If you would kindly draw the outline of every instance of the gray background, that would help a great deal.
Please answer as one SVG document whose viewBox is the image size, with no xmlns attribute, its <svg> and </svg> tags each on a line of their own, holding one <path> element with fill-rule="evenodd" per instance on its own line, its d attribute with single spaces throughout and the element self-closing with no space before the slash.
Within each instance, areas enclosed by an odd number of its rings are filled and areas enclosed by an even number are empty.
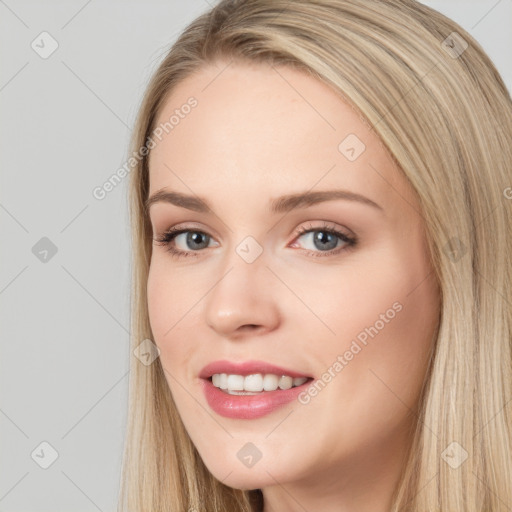
<svg viewBox="0 0 512 512">
<path fill-rule="evenodd" d="M 39 511 L 114 511 L 116 506 L 127 403 L 129 355 L 129 231 L 126 195 L 127 178 L 102 200 L 94 199 L 92 189 L 102 185 L 125 161 L 130 131 L 148 78 L 185 25 L 209 7 L 207 0 L 186 1 L 57 0 L 42 2 L 23 0 L 0 0 L 1 62 L 0 76 L 1 128 L 0 219 L 2 247 L 0 269 L 1 352 L 0 365 L 0 512 Z M 510 89 L 512 85 L 512 0 L 432 0 L 424 2 L 449 16 L 474 35 L 495 62 Z M 39 35 L 46 30 L 59 46 L 47 59 L 40 56 L 51 49 L 52 39 Z M 49 443 L 59 456 L 46 470 L 41 465 L 52 463 L 52 449 L 40 443 Z"/>
</svg>

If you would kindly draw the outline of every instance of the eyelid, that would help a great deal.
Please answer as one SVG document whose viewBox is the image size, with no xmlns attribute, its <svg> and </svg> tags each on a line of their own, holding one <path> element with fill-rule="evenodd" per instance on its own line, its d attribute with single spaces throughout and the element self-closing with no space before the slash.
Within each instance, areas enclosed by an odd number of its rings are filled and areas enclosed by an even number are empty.
<svg viewBox="0 0 512 512">
<path fill-rule="evenodd" d="M 348 228 L 331 221 L 327 221 L 322 219 L 317 219 L 313 221 L 305 221 L 299 224 L 299 226 L 294 229 L 292 235 L 296 237 L 308 230 L 322 230 L 320 229 L 341 231 L 344 235 L 351 238 L 355 238 L 356 236 L 354 232 Z M 156 229 L 153 225 L 153 234 L 159 233 L 164 234 L 171 230 L 174 231 L 180 230 L 195 231 L 201 232 L 217 239 L 221 238 L 218 234 L 215 229 L 209 228 L 203 228 L 201 224 L 196 222 L 188 222 L 184 221 L 163 229 Z M 319 222 L 324 223 L 321 225 L 313 225 L 314 222 Z M 304 224 L 307 224 L 307 228 L 304 230 Z"/>
<path fill-rule="evenodd" d="M 164 235 L 170 231 L 174 232 L 180 230 L 194 231 L 201 232 L 217 239 L 219 237 L 215 229 L 209 228 L 203 228 L 200 223 L 190 222 L 192 223 L 184 222 L 180 222 L 176 224 L 166 224 L 164 228 L 160 229 L 153 229 L 153 235 L 159 234 Z"/>
<path fill-rule="evenodd" d="M 313 230 L 339 231 L 348 238 L 355 238 L 356 236 L 352 231 L 344 227 L 340 227 L 335 223 L 323 220 L 316 221 L 324 224 L 316 226 L 312 224 L 313 221 L 309 221 L 307 227 L 302 224 L 295 228 L 292 234 L 293 240 Z M 159 237 L 163 236 L 171 231 L 174 233 L 181 230 L 186 231 L 193 231 L 200 232 L 207 235 L 211 238 L 220 238 L 217 234 L 211 235 L 210 228 L 206 229 L 202 228 L 198 223 L 192 223 L 182 222 L 184 223 L 179 223 L 161 230 L 155 230 L 153 227 L 153 233 L 154 237 L 159 231 Z"/>
</svg>

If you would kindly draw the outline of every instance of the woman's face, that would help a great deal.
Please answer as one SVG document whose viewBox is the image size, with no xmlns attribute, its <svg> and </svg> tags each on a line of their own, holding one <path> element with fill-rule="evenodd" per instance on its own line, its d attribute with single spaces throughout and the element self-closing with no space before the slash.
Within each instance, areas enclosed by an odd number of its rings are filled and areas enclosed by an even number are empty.
<svg viewBox="0 0 512 512">
<path fill-rule="evenodd" d="M 247 489 L 317 483 L 326 489 L 344 479 L 354 485 L 370 474 L 373 482 L 382 482 L 399 469 L 424 378 L 439 312 L 438 290 L 427 252 L 424 223 L 415 194 L 375 135 L 352 109 L 326 85 L 295 69 L 218 61 L 180 82 L 160 112 L 150 160 L 150 195 L 167 192 L 151 202 L 149 213 L 155 239 L 161 239 L 170 228 L 182 230 L 165 246 L 154 241 L 148 283 L 148 305 L 152 330 L 169 387 L 184 424 L 208 469 L 228 486 Z"/>
</svg>

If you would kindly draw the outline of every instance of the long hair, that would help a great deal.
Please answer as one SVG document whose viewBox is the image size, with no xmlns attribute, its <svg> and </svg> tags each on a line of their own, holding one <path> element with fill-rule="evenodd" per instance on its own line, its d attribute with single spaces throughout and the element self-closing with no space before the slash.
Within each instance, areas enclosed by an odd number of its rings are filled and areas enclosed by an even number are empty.
<svg viewBox="0 0 512 512">
<path fill-rule="evenodd" d="M 420 398 L 420 406 L 410 452 L 394 495 L 392 512 L 503 512 L 512 506 L 512 193 L 512 100 L 502 78 L 478 42 L 457 23 L 415 0 L 223 0 L 185 28 L 154 73 L 142 101 L 131 142 L 131 153 L 139 152 L 130 174 L 130 210 L 133 250 L 133 277 L 131 294 L 132 352 L 144 339 L 153 339 L 148 317 L 146 288 L 152 247 L 152 229 L 144 206 L 149 187 L 147 146 L 164 103 L 176 85 L 199 68 L 220 58 L 295 67 L 333 87 L 376 133 L 418 195 L 435 275 L 441 290 L 440 318 L 432 355 Z M 159 358 L 149 366 L 131 356 L 128 418 L 118 512 L 250 512 L 261 507 L 261 491 L 233 489 L 222 484 L 208 471 L 185 430 L 174 403 Z"/>
</svg>

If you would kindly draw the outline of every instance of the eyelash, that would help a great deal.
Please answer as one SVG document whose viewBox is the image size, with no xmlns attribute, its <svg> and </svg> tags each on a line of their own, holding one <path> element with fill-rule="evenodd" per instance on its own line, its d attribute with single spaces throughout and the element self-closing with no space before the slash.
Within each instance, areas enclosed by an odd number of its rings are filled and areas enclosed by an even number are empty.
<svg viewBox="0 0 512 512">
<path fill-rule="evenodd" d="M 303 226 L 300 227 L 295 235 L 295 238 L 299 238 L 305 234 L 312 232 L 322 232 L 334 235 L 341 239 L 346 245 L 340 248 L 332 249 L 328 251 L 314 251 L 306 250 L 306 253 L 315 257 L 324 257 L 333 256 L 345 251 L 354 248 L 358 241 L 356 237 L 351 237 L 325 223 L 323 226 L 315 227 L 311 227 L 311 225 L 307 228 Z M 184 251 L 176 249 L 170 243 L 180 234 L 189 232 L 198 233 L 208 236 L 208 234 L 202 231 L 188 228 L 180 228 L 172 227 L 165 232 L 159 237 L 154 240 L 156 244 L 165 247 L 172 257 L 179 258 L 193 256 L 200 256 L 196 253 L 202 252 L 202 250 L 190 251 Z"/>
</svg>

